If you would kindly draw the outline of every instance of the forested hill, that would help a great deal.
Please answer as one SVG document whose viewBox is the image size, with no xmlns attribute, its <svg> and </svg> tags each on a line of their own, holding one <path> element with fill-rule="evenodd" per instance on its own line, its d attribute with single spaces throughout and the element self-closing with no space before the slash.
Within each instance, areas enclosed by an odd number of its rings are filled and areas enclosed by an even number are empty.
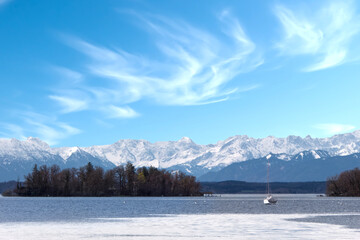
<svg viewBox="0 0 360 240">
<path fill-rule="evenodd" d="M 60 166 L 54 165 L 48 168 L 45 164 L 39 168 L 36 164 L 31 172 L 26 177 L 22 187 L 20 183 L 14 191 L 16 195 L 23 196 L 193 196 L 200 195 L 200 186 L 195 177 L 186 175 L 180 172 L 172 173 L 152 167 L 148 168 L 144 167 L 136 169 L 131 163 L 127 163 L 126 166 L 121 166 L 105 171 L 100 167 L 95 167 L 89 162 L 85 167 L 60 170 Z"/>
</svg>

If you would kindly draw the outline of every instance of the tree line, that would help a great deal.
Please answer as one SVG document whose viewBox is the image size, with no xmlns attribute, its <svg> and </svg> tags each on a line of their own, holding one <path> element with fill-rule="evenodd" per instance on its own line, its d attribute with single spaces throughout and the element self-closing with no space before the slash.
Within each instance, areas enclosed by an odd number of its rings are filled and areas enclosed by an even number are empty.
<svg viewBox="0 0 360 240">
<path fill-rule="evenodd" d="M 343 172 L 338 175 L 328 178 L 327 183 L 326 194 L 329 196 L 360 196 L 360 169 L 356 168 L 355 169 L 346 171 Z"/>
<path fill-rule="evenodd" d="M 124 166 L 122 165 L 106 171 L 100 167 L 95 167 L 90 163 L 78 169 L 74 168 L 61 170 L 59 166 L 55 165 L 50 167 L 43 165 L 39 167 L 35 164 L 31 173 L 26 176 L 24 183 L 18 183 L 14 193 L 20 196 L 193 196 L 200 195 L 200 184 L 194 176 L 188 176 L 181 172 L 172 173 L 165 170 L 160 170 L 154 167 L 142 167 L 137 169 L 129 162 Z"/>
</svg>

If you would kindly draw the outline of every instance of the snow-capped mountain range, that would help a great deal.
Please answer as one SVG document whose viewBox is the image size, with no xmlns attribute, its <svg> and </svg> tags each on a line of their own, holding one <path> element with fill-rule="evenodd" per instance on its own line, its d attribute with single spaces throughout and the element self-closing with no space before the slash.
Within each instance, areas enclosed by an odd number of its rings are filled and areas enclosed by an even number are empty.
<svg viewBox="0 0 360 240">
<path fill-rule="evenodd" d="M 22 178 L 24 174 L 29 172 L 35 163 L 48 165 L 57 164 L 61 167 L 76 167 L 84 165 L 89 161 L 102 167 L 109 168 L 130 162 L 137 167 L 144 166 L 152 166 L 176 170 L 181 170 L 196 176 L 200 176 L 210 171 L 219 170 L 233 163 L 245 161 L 264 157 L 270 153 L 277 154 L 285 161 L 290 160 L 292 156 L 305 151 L 318 150 L 324 150 L 331 156 L 344 156 L 360 152 L 360 130 L 351 133 L 341 134 L 328 138 L 318 138 L 291 136 L 284 138 L 269 137 L 256 139 L 243 135 L 234 136 L 215 144 L 203 145 L 195 144 L 188 136 L 176 141 L 158 142 L 152 143 L 145 140 L 121 140 L 110 145 L 83 147 L 70 147 L 52 148 L 47 144 L 39 139 L 30 137 L 26 140 L 22 141 L 15 139 L 0 139 L 0 181 Z M 316 156 L 320 151 L 312 151 Z"/>
<path fill-rule="evenodd" d="M 267 182 L 267 165 L 270 164 L 270 171 L 271 173 L 269 179 L 272 182 L 295 182 L 318 181 L 326 181 L 327 178 L 334 176 L 346 170 L 354 169 L 356 167 L 360 167 L 360 153 L 355 153 L 344 156 L 330 156 L 326 151 L 320 150 L 312 150 L 308 151 L 304 151 L 291 156 L 282 154 L 269 154 L 261 158 L 241 162 L 233 163 L 226 167 L 216 172 L 209 172 L 199 177 L 199 180 L 205 182 L 216 182 L 232 180 L 251 182 Z"/>
</svg>

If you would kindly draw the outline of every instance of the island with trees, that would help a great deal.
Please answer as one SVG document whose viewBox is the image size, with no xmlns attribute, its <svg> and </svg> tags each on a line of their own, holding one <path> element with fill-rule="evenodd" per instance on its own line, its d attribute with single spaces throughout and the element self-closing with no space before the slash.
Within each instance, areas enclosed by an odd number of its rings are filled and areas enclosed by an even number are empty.
<svg viewBox="0 0 360 240">
<path fill-rule="evenodd" d="M 326 194 L 329 196 L 354 196 L 359 197 L 360 195 L 360 169 L 356 168 L 352 170 L 345 171 L 336 176 L 331 177 L 327 179 Z"/>
<path fill-rule="evenodd" d="M 123 166 L 119 166 L 106 171 L 100 167 L 96 167 L 89 163 L 81 168 L 62 169 L 56 165 L 50 166 L 43 165 L 39 167 L 35 165 L 31 173 L 26 176 L 24 183 L 18 182 L 16 188 L 8 195 L 25 196 L 50 196 L 54 197 L 61 196 L 152 196 L 200 196 L 200 184 L 194 176 L 189 176 L 181 172 L 171 172 L 164 170 L 160 170 L 154 167 L 143 167 L 136 169 L 130 162 Z"/>
</svg>

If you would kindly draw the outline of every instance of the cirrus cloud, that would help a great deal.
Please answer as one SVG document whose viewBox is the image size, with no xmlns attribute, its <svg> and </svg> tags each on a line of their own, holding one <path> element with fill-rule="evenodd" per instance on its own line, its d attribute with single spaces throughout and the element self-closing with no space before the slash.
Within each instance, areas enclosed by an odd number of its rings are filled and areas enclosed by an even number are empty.
<svg viewBox="0 0 360 240">
<path fill-rule="evenodd" d="M 220 39 L 207 31 L 195 27 L 183 21 L 171 19 L 156 15 L 141 15 L 133 14 L 152 37 L 157 51 L 156 56 L 145 56 L 131 53 L 122 49 L 95 44 L 73 36 L 62 34 L 61 39 L 69 46 L 84 54 L 86 58 L 87 76 L 95 77 L 102 83 L 101 87 L 84 81 L 78 86 L 75 92 L 71 89 L 62 88 L 57 90 L 56 94 L 48 96 L 53 100 L 57 101 L 63 108 L 62 112 L 66 113 L 75 111 L 92 110 L 104 113 L 110 118 L 132 118 L 140 115 L 128 105 L 141 100 L 149 100 L 161 105 L 183 105 L 181 106 L 208 104 L 228 100 L 232 94 L 253 90 L 260 86 L 259 84 L 242 85 L 239 81 L 238 87 L 228 87 L 227 84 L 231 81 L 238 80 L 241 73 L 252 71 L 264 62 L 260 54 L 256 52 L 256 46 L 247 35 L 237 19 L 226 10 L 219 15 L 219 21 L 222 25 L 225 39 Z"/>
<path fill-rule="evenodd" d="M 39 138 L 46 142 L 50 145 L 56 145 L 62 140 L 74 135 L 81 133 L 81 130 L 66 123 L 58 120 L 56 117 L 49 116 L 35 112 L 29 111 L 15 111 L 13 112 L 18 118 L 20 124 L 12 123 L 0 123 L 0 125 L 3 130 L 0 134 L 0 136 L 5 137 L 14 137 L 20 139 L 26 139 L 27 136 L 34 136 Z"/>
<path fill-rule="evenodd" d="M 50 95 L 49 98 L 57 102 L 61 105 L 63 109 L 62 110 L 63 113 L 67 113 L 79 111 L 84 110 L 88 108 L 87 103 L 85 100 L 76 99 L 70 98 L 72 97 L 58 96 Z"/>
<path fill-rule="evenodd" d="M 310 72 L 337 66 L 345 63 L 351 60 L 350 47 L 351 42 L 354 36 L 358 34 L 360 30 L 360 19 L 356 12 L 355 7 L 352 1 L 335 1 L 316 11 L 308 12 L 308 14 L 299 14 L 300 10 L 295 11 L 280 5 L 275 6 L 275 13 L 283 27 L 284 33 L 283 39 L 275 45 L 284 55 L 307 55 L 314 58 L 314 62 L 302 70 Z"/>
</svg>

